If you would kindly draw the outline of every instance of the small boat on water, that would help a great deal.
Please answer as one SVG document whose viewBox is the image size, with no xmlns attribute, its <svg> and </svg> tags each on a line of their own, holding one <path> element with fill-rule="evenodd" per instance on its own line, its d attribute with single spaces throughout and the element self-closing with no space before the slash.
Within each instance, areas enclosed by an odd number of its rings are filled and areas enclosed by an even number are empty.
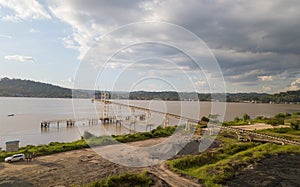
<svg viewBox="0 0 300 187">
<path fill-rule="evenodd" d="M 11 117 L 16 115 L 12 113 L 13 114 L 8 114 L 8 117 Z"/>
</svg>

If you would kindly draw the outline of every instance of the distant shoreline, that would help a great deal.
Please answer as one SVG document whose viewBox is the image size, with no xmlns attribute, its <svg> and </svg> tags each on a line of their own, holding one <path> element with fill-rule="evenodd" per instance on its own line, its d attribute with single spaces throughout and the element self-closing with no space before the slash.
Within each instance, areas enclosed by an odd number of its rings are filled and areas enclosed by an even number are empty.
<svg viewBox="0 0 300 187">
<path fill-rule="evenodd" d="M 245 101 L 238 102 L 230 101 L 209 101 L 193 100 L 189 101 L 185 100 L 162 100 L 163 101 L 174 102 L 180 101 L 185 102 L 221 102 L 228 103 L 245 104 L 264 104 L 281 105 L 300 105 L 300 102 L 293 103 L 264 103 L 258 102 L 254 103 Z M 84 99 L 88 100 L 92 98 L 81 98 L 63 97 L 43 97 L 19 96 L 0 96 L 0 98 L 17 98 L 34 99 L 70 99 L 75 99 L 77 100 Z M 122 100 L 139 101 L 151 101 L 151 100 L 151 99 L 116 99 L 115 98 L 110 100 Z M 153 100 L 157 100 L 155 99 L 153 99 L 152 100 Z M 161 100 L 159 100 L 157 99 L 159 101 L 161 101 Z"/>
<path fill-rule="evenodd" d="M 165 91 L 105 91 L 109 93 L 109 98 L 113 99 L 146 100 L 155 100 L 178 101 L 204 101 L 208 102 L 213 101 L 219 101 L 239 103 L 270 103 L 289 104 L 291 103 L 296 104 L 300 104 L 300 89 L 295 91 L 289 91 L 271 94 L 269 93 L 258 93 L 254 92 L 248 93 L 209 93 L 187 92 Z M 95 97 L 99 98 L 103 90 L 74 89 L 66 88 L 50 84 L 28 80 L 2 78 L 0 81 L 0 97 L 17 97 L 40 98 L 72 98 L 87 99 Z"/>
</svg>

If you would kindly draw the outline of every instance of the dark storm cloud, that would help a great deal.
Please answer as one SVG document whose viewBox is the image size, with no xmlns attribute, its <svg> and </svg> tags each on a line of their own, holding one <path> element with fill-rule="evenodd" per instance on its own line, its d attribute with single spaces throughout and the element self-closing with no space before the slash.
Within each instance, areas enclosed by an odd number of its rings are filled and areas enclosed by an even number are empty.
<svg viewBox="0 0 300 187">
<path fill-rule="evenodd" d="M 165 16 L 169 18 L 176 23 L 181 25 L 194 32 L 205 41 L 213 48 L 222 48 L 233 49 L 239 51 L 290 53 L 294 53 L 299 54 L 300 32 L 299 12 L 300 4 L 298 1 L 281 1 L 276 0 L 267 2 L 257 1 L 189 1 L 190 3 L 185 2 L 183 6 L 175 6 L 167 12 Z"/>
<path fill-rule="evenodd" d="M 300 32 L 299 11 L 300 5 L 299 1 L 279 1 L 277 0 L 264 2 L 260 1 L 189 1 L 189 3 L 175 5 L 171 10 L 164 13 L 165 17 L 170 18 L 170 20 L 181 25 L 195 33 L 213 49 L 219 62 L 225 76 L 229 80 L 235 82 L 245 82 L 257 81 L 257 76 L 262 75 L 274 75 L 281 74 L 287 71 L 291 73 L 284 76 L 294 77 L 300 70 Z M 238 54 L 231 54 L 233 50 Z M 246 74 L 251 71 L 253 74 Z"/>
<path fill-rule="evenodd" d="M 166 21 L 182 26 L 195 34 L 204 41 L 216 56 L 218 61 L 227 81 L 242 85 L 251 85 L 260 84 L 258 76 L 274 76 L 286 78 L 284 85 L 289 85 L 299 76 L 300 68 L 300 5 L 299 0 L 273 0 L 267 1 L 253 0 L 249 1 L 245 0 L 238 1 L 234 0 L 222 1 L 224 0 L 192 0 L 182 1 L 166 0 L 164 1 L 90 1 L 87 3 L 84 1 L 59 1 L 49 2 L 52 13 L 62 20 L 72 25 L 75 29 L 73 37 L 74 41 L 82 47 L 77 50 L 82 51 L 89 45 L 88 41 L 92 41 L 94 37 L 122 25 L 137 21 L 152 20 Z M 144 30 L 135 31 L 140 37 L 151 38 L 159 35 L 160 33 L 154 31 L 158 28 L 148 28 L 148 32 Z M 158 54 L 165 53 L 166 57 L 175 57 L 174 50 L 159 47 L 157 48 L 151 48 L 151 53 L 159 52 Z M 177 64 L 184 67 L 194 68 L 188 60 L 178 59 Z M 150 46 L 142 48 L 149 51 Z"/>
</svg>

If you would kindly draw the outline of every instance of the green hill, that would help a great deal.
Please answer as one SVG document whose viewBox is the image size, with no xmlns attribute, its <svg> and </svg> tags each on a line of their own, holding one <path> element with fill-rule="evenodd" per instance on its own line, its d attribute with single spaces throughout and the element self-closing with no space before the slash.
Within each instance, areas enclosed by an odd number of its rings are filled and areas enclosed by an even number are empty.
<svg viewBox="0 0 300 187">
<path fill-rule="evenodd" d="M 49 84 L 37 82 L 29 80 L 13 79 L 6 78 L 2 78 L 0 81 L 0 96 L 5 97 L 37 97 L 58 98 L 71 98 L 72 96 L 72 90 L 67 88 L 64 88 L 57 86 Z"/>
</svg>

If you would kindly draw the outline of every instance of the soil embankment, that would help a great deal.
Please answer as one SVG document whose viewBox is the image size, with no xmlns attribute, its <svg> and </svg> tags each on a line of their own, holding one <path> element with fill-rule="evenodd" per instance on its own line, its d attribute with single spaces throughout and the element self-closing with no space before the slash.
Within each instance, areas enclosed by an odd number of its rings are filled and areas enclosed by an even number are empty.
<svg viewBox="0 0 300 187">
<path fill-rule="evenodd" d="M 247 187 L 247 186 L 251 187 L 255 186 L 274 187 L 297 186 L 300 186 L 300 154 L 281 154 L 283 155 L 278 155 L 262 160 L 255 165 L 250 165 L 242 171 L 234 178 L 232 180 L 228 181 L 226 185 L 231 186 L 243 186 Z"/>
</svg>

